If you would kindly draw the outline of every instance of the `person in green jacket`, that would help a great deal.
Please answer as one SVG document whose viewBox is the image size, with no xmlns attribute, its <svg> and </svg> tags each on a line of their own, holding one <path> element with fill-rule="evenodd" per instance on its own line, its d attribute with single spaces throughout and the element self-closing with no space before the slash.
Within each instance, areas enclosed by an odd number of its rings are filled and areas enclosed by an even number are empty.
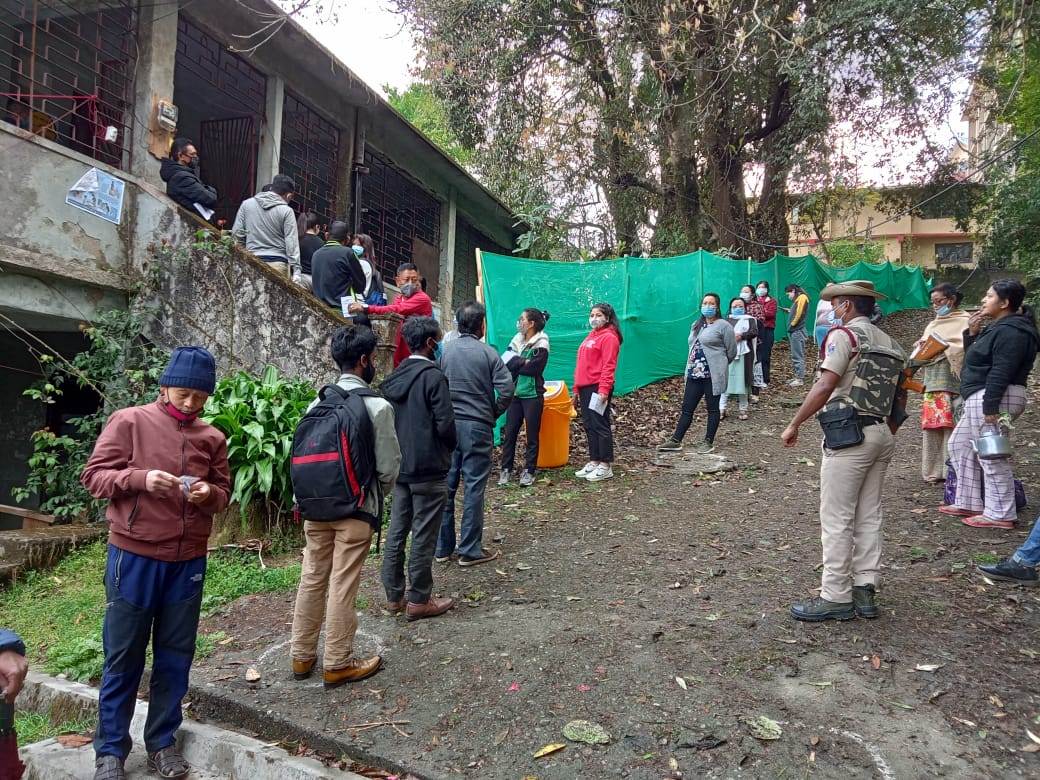
<svg viewBox="0 0 1040 780">
<path fill-rule="evenodd" d="M 504 357 L 515 382 L 515 395 L 506 413 L 506 421 L 502 436 L 501 472 L 498 485 L 505 485 L 509 483 L 514 466 L 517 437 L 522 424 L 526 424 L 527 445 L 525 455 L 525 466 L 519 480 L 520 487 L 530 486 L 534 482 L 539 450 L 539 434 L 545 389 L 543 372 L 549 356 L 549 338 L 543 331 L 550 313 L 534 308 L 523 309 L 516 325 L 517 330 Z"/>
</svg>

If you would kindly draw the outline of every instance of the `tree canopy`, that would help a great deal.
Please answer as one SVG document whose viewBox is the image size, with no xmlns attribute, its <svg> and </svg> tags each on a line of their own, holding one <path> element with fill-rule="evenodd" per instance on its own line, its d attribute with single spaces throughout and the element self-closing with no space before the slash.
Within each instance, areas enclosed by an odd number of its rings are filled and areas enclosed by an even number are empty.
<svg viewBox="0 0 1040 780">
<path fill-rule="evenodd" d="M 604 255 L 645 251 L 656 254 L 730 246 L 752 257 L 767 257 L 787 241 L 790 182 L 828 175 L 834 124 L 840 119 L 859 137 L 873 137 L 882 153 L 895 135 L 924 136 L 950 109 L 953 82 L 970 66 L 966 53 L 982 24 L 980 0 L 935 0 L 925 3 L 885 0 L 829 2 L 789 0 L 393 0 L 394 7 L 407 18 L 425 62 L 423 76 L 446 108 L 449 127 L 463 144 L 475 150 L 473 161 L 483 179 L 521 213 L 552 205 L 548 227 L 567 230 L 576 244 Z M 758 198 L 748 201 L 749 176 L 759 180 Z"/>
</svg>

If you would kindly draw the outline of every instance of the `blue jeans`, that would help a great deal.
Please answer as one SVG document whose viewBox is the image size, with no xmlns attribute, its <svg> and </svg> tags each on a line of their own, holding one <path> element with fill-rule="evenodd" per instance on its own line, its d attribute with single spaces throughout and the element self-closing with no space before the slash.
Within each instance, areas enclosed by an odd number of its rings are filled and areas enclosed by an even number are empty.
<svg viewBox="0 0 1040 780">
<path fill-rule="evenodd" d="M 796 378 L 803 380 L 805 372 L 804 369 L 804 361 L 805 347 L 807 339 L 807 329 L 803 326 L 797 328 L 793 331 L 789 332 L 789 337 L 792 362 Z"/>
<path fill-rule="evenodd" d="M 473 558 L 482 557 L 483 518 L 485 489 L 491 471 L 493 446 L 493 429 L 491 425 L 471 420 L 456 419 L 456 430 L 458 443 L 453 455 L 452 464 L 446 479 L 448 494 L 442 519 L 435 556 L 441 558 L 449 556 L 456 550 L 455 513 L 455 497 L 461 481 L 464 487 L 464 493 L 460 533 L 457 550 L 460 557 Z"/>
<path fill-rule="evenodd" d="M 109 545 L 105 575 L 106 603 L 103 631 L 105 661 L 99 696 L 99 717 L 94 742 L 97 757 L 109 755 L 125 758 L 133 747 L 129 728 L 145 663 L 146 647 L 151 636 L 153 653 L 148 712 L 144 730 L 144 739 L 147 752 L 155 752 L 175 744 L 175 734 L 182 721 L 181 702 L 188 688 L 189 672 L 194 654 L 206 567 L 206 557 L 184 562 L 164 562 L 131 553 Z"/>
<path fill-rule="evenodd" d="M 1040 563 L 1040 518 L 1038 518 L 1034 525 L 1028 538 L 1012 556 L 1013 560 L 1024 565 L 1035 567 Z"/>
</svg>

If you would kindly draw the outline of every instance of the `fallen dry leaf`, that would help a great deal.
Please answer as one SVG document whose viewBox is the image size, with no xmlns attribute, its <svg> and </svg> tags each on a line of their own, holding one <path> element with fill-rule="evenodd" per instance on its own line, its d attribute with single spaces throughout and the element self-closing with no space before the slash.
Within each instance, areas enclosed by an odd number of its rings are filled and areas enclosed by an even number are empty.
<svg viewBox="0 0 1040 780">
<path fill-rule="evenodd" d="M 558 743 L 554 744 L 551 744 L 544 747 L 537 751 L 533 756 L 535 758 L 540 758 L 562 750 L 566 747 L 566 743 Z"/>
<path fill-rule="evenodd" d="M 93 737 L 88 735 L 80 734 L 64 734 L 57 737 L 57 742 L 63 746 L 76 748 L 84 746 L 93 742 Z"/>
<path fill-rule="evenodd" d="M 1000 708 L 1004 708 L 1004 705 L 1001 699 L 995 694 L 990 694 L 988 698 L 991 703 Z"/>
<path fill-rule="evenodd" d="M 261 673 L 254 668 L 251 667 L 246 670 L 245 675 L 245 679 L 249 682 L 255 682 L 261 679 Z"/>
<path fill-rule="evenodd" d="M 676 683 L 684 690 L 688 690 L 687 684 L 684 678 L 678 676 L 674 678 Z"/>
<path fill-rule="evenodd" d="M 871 656 L 871 665 L 875 670 L 879 670 L 881 665 L 881 660 L 878 655 L 875 654 Z"/>
<path fill-rule="evenodd" d="M 933 672 L 942 667 L 943 664 L 934 664 L 917 664 L 915 667 L 915 671 L 929 672 Z"/>
</svg>

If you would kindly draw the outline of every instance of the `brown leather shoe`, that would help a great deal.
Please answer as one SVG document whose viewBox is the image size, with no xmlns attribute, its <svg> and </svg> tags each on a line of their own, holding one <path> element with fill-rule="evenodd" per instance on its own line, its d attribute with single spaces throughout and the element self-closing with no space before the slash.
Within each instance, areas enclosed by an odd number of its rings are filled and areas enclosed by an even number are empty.
<svg viewBox="0 0 1040 780">
<path fill-rule="evenodd" d="M 409 602 L 406 608 L 406 620 L 410 622 L 416 620 L 437 616 L 442 614 L 449 610 L 454 604 L 454 600 L 449 597 L 431 597 L 428 602 L 421 604 Z"/>
<path fill-rule="evenodd" d="M 360 681 L 375 674 L 382 667 L 382 658 L 377 655 L 366 658 L 355 658 L 344 668 L 332 670 L 323 670 L 325 690 L 335 688 L 346 683 Z"/>
<path fill-rule="evenodd" d="M 295 680 L 303 680 L 309 678 L 315 665 L 316 659 L 312 659 L 308 661 L 304 661 L 293 659 L 292 661 L 293 675 Z"/>
<path fill-rule="evenodd" d="M 405 610 L 405 601 L 403 598 L 396 601 L 387 601 L 385 605 L 386 611 L 397 614 Z"/>
</svg>

